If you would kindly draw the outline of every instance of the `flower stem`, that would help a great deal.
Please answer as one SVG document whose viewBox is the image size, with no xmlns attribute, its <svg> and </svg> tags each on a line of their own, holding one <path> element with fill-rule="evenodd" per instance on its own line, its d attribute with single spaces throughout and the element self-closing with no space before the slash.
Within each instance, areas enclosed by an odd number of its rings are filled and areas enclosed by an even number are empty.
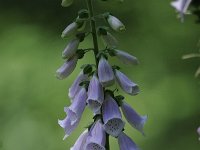
<svg viewBox="0 0 200 150">
<path fill-rule="evenodd" d="M 99 61 L 97 57 L 98 51 L 99 51 L 98 44 L 97 34 L 96 27 L 96 23 L 94 18 L 94 14 L 92 0 L 86 0 L 87 4 L 88 12 L 89 10 L 90 20 L 90 26 L 92 30 L 92 35 L 94 48 L 93 50 L 95 57 L 95 59 L 97 67 L 98 67 L 98 63 Z M 105 146 L 106 150 L 110 150 L 109 139 L 109 134 L 106 133 L 106 144 Z"/>
<path fill-rule="evenodd" d="M 92 31 L 92 36 L 93 40 L 94 50 L 93 49 L 95 57 L 96 65 L 98 65 L 98 60 L 96 56 L 97 56 L 99 50 L 98 45 L 97 35 L 96 26 L 96 22 L 95 22 L 93 9 L 92 0 L 85 0 L 87 1 L 87 5 L 90 17 L 90 24 Z"/>
</svg>

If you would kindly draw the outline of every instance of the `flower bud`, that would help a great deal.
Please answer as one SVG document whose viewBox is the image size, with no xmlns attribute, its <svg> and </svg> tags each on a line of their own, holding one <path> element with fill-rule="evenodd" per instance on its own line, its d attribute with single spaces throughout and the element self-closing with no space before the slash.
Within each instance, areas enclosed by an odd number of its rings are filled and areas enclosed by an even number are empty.
<svg viewBox="0 0 200 150">
<path fill-rule="evenodd" d="M 119 143 L 120 150 L 139 150 L 136 144 L 132 141 L 130 137 L 128 137 L 125 133 L 121 132 L 118 137 L 118 145 Z"/>
<path fill-rule="evenodd" d="M 73 56 L 73 57 L 66 61 L 56 72 L 56 77 L 61 80 L 66 78 L 67 77 L 72 73 L 76 66 L 78 60 L 77 56 Z"/>
<path fill-rule="evenodd" d="M 120 32 L 125 31 L 125 27 L 123 23 L 117 18 L 115 16 L 109 15 L 107 17 L 107 21 L 113 30 L 118 31 L 116 32 Z"/>
<path fill-rule="evenodd" d="M 62 33 L 61 37 L 63 38 L 66 37 L 70 36 L 76 33 L 78 28 L 78 24 L 75 22 L 72 23 L 66 27 Z"/>
<path fill-rule="evenodd" d="M 102 56 L 100 59 L 98 66 L 98 75 L 100 83 L 105 87 L 107 87 L 113 85 L 115 80 L 114 79 L 114 74 L 112 68 L 109 64 L 107 60 Z"/>
<path fill-rule="evenodd" d="M 73 2 L 73 0 L 62 0 L 61 6 L 62 5 L 64 7 L 66 7 L 70 6 Z"/>
<path fill-rule="evenodd" d="M 72 39 L 68 44 L 62 53 L 62 58 L 64 58 L 64 59 L 72 57 L 76 52 L 78 48 L 80 41 L 80 39 L 78 38 L 74 38 L 76 39 Z"/>
<path fill-rule="evenodd" d="M 200 139 L 200 127 L 198 127 L 197 132 L 199 136 L 199 141 Z"/>
<path fill-rule="evenodd" d="M 130 64 L 135 65 L 139 64 L 139 63 L 138 59 L 134 56 L 133 56 L 126 52 L 118 50 L 114 50 L 114 52 L 115 56 L 125 64 Z"/>
</svg>

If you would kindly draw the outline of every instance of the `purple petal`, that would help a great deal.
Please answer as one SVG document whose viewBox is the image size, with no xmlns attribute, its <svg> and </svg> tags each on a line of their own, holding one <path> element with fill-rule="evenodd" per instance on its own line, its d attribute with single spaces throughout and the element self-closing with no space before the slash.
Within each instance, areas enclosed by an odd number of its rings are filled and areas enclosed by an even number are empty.
<svg viewBox="0 0 200 150">
<path fill-rule="evenodd" d="M 69 92 L 68 96 L 72 99 L 74 99 L 75 95 L 80 91 L 81 87 L 82 86 L 79 86 L 80 83 L 84 81 L 88 80 L 88 75 L 82 73 L 84 72 L 82 70 L 76 79 L 73 83 L 71 87 L 69 88 Z"/>
<path fill-rule="evenodd" d="M 73 56 L 76 52 L 78 48 L 80 41 L 78 38 L 74 38 L 76 39 L 72 39 L 62 53 L 62 57 L 65 58 L 69 58 Z"/>
<path fill-rule="evenodd" d="M 115 54 L 118 58 L 119 59 L 125 64 L 130 64 L 135 65 L 139 64 L 139 62 L 137 58 L 131 55 L 130 54 L 123 51 L 118 50 L 114 50 L 115 52 Z"/>
<path fill-rule="evenodd" d="M 103 88 L 98 79 L 96 75 L 93 75 L 92 80 L 91 78 L 88 90 L 88 97 L 87 102 L 89 106 L 93 111 L 95 113 L 97 113 L 100 109 L 104 99 L 104 95 Z"/>
<path fill-rule="evenodd" d="M 119 143 L 120 150 L 139 150 L 136 144 L 132 141 L 130 137 L 128 137 L 125 133 L 121 132 L 118 137 L 118 145 Z"/>
<path fill-rule="evenodd" d="M 81 150 L 85 145 L 88 135 L 88 130 L 86 129 L 79 137 L 75 143 L 73 147 L 70 148 L 70 150 Z"/>
<path fill-rule="evenodd" d="M 87 94 L 85 88 L 82 88 L 79 92 L 75 97 L 72 103 L 69 107 L 65 107 L 65 111 L 68 115 L 70 119 L 72 124 L 75 122 L 81 117 L 86 105 Z"/>
<path fill-rule="evenodd" d="M 184 21 L 184 14 L 186 14 L 189 6 L 192 1 L 193 0 L 177 0 L 172 2 L 171 3 L 172 8 L 173 7 L 180 13 L 180 17 L 182 22 Z"/>
<path fill-rule="evenodd" d="M 197 132 L 199 136 L 199 141 L 200 139 L 200 127 L 198 127 Z"/>
<path fill-rule="evenodd" d="M 80 121 L 80 117 L 78 120 L 75 120 L 77 121 L 72 124 L 71 125 L 71 121 L 69 117 L 68 116 L 63 120 L 58 120 L 58 124 L 63 128 L 64 128 L 65 132 L 65 136 L 64 136 L 63 140 L 67 138 L 74 130 L 76 128 Z"/>
<path fill-rule="evenodd" d="M 126 75 L 121 72 L 117 70 L 115 70 L 115 76 L 117 80 L 118 83 L 123 90 L 127 93 L 131 95 L 137 95 L 139 93 L 139 89 L 138 85 L 131 81 Z"/>
<path fill-rule="evenodd" d="M 99 80 L 104 87 L 110 86 L 114 84 L 114 74 L 112 68 L 109 64 L 107 60 L 103 57 L 102 56 L 99 62 L 98 68 L 98 72 Z"/>
<path fill-rule="evenodd" d="M 74 70 L 76 66 L 78 60 L 77 56 L 75 56 L 71 58 L 64 63 L 56 72 L 56 77 L 61 80 L 64 79 L 70 75 Z"/>
<path fill-rule="evenodd" d="M 125 124 L 122 119 L 121 113 L 117 104 L 115 100 L 108 94 L 106 94 L 105 100 L 102 107 L 103 116 L 104 126 L 105 131 L 109 134 L 115 137 L 117 137 L 119 134 L 123 129 Z"/>
<path fill-rule="evenodd" d="M 87 150 L 105 150 L 105 149 L 104 145 L 105 147 L 106 138 L 106 134 L 103 128 L 103 126 L 100 120 L 98 120 L 91 128 L 89 132 L 89 136 L 88 136 L 85 148 Z"/>
<path fill-rule="evenodd" d="M 147 119 L 147 116 L 140 116 L 135 110 L 131 108 L 132 107 L 123 101 L 122 105 L 121 106 L 122 111 L 126 119 L 130 124 L 133 127 L 138 130 L 143 134 L 144 134 L 143 129 L 145 123 Z"/>
</svg>

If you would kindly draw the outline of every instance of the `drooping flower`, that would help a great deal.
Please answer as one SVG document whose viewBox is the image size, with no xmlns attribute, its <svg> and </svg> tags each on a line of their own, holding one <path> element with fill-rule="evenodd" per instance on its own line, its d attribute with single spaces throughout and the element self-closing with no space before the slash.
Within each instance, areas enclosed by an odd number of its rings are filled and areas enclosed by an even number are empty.
<svg viewBox="0 0 200 150">
<path fill-rule="evenodd" d="M 186 14 L 189 6 L 192 0 L 178 0 L 171 2 L 171 4 L 180 14 L 181 21 L 184 21 L 184 14 Z"/>
<path fill-rule="evenodd" d="M 81 87 L 79 84 L 84 81 L 87 81 L 88 79 L 88 75 L 83 73 L 83 71 L 81 71 L 78 76 L 75 80 L 72 85 L 69 89 L 69 93 L 68 96 L 69 96 L 71 100 L 73 100 L 76 94 L 80 91 Z"/>
<path fill-rule="evenodd" d="M 121 113 L 119 109 L 118 105 L 114 99 L 107 93 L 106 94 L 105 99 L 103 104 L 102 107 L 102 111 L 104 124 L 104 128 L 107 133 L 115 137 L 117 137 L 123 129 L 125 124 L 122 119 Z"/>
<path fill-rule="evenodd" d="M 70 148 L 70 150 L 82 150 L 85 145 L 88 135 L 88 129 L 86 129 L 79 137 L 73 146 L 73 147 Z"/>
<path fill-rule="evenodd" d="M 58 123 L 63 129 L 64 127 L 65 135 L 63 139 L 63 140 L 67 138 L 75 129 L 78 125 L 80 121 L 80 117 L 76 122 L 75 121 L 72 125 L 70 117 L 68 115 L 66 118 L 62 120 L 58 120 Z"/>
<path fill-rule="evenodd" d="M 56 77 L 61 80 L 64 79 L 70 75 L 74 70 L 76 66 L 78 59 L 78 58 L 76 55 L 72 57 L 67 60 L 56 72 Z"/>
<path fill-rule="evenodd" d="M 69 107 L 65 107 L 65 111 L 70 118 L 72 125 L 75 122 L 81 117 L 86 105 L 87 93 L 85 88 L 81 88 L 81 89 L 75 97 L 72 103 Z"/>
<path fill-rule="evenodd" d="M 109 64 L 107 60 L 103 57 L 101 57 L 98 65 L 98 75 L 100 83 L 105 87 L 107 87 L 113 85 L 115 80 L 114 79 L 114 74 L 112 68 Z"/>
<path fill-rule="evenodd" d="M 89 132 L 89 134 L 86 142 L 85 149 L 86 150 L 105 150 L 106 136 L 106 134 L 103 128 L 102 122 L 99 119 L 98 122 L 97 120 L 91 128 Z"/>
<path fill-rule="evenodd" d="M 130 137 L 128 137 L 125 133 L 121 132 L 118 137 L 118 145 L 119 143 L 120 150 L 139 150 L 136 144 L 132 141 Z"/>
<path fill-rule="evenodd" d="M 146 114 L 145 116 L 141 116 L 129 105 L 125 102 L 123 100 L 121 107 L 123 113 L 126 119 L 132 127 L 133 127 L 139 131 L 144 135 L 144 133 L 143 128 L 145 123 L 147 119 L 147 118 Z"/>
<path fill-rule="evenodd" d="M 70 6 L 73 2 L 73 0 L 62 0 L 61 6 L 62 5 L 64 7 L 66 7 Z"/>
<path fill-rule="evenodd" d="M 139 93 L 139 89 L 138 85 L 133 82 L 124 74 L 118 70 L 115 70 L 115 76 L 118 83 L 123 90 L 127 93 L 131 95 L 137 95 Z"/>
<path fill-rule="evenodd" d="M 123 23 L 117 18 L 115 16 L 109 15 L 107 17 L 107 21 L 113 30 L 118 31 L 116 32 L 120 32 L 125 31 L 125 27 Z"/>
<path fill-rule="evenodd" d="M 64 128 L 65 132 L 65 135 L 63 139 L 66 139 L 77 126 L 79 123 L 83 112 L 86 105 L 87 94 L 85 88 L 82 88 L 75 98 L 73 102 L 70 106 L 71 107 L 65 107 L 64 110 L 67 114 L 67 117 L 63 120 L 58 120 L 58 124 L 63 128 Z"/>
<path fill-rule="evenodd" d="M 64 59 L 72 57 L 76 52 L 78 48 L 80 41 L 80 39 L 78 38 L 74 38 L 76 39 L 72 39 L 68 44 L 62 53 L 62 56 Z"/>
<path fill-rule="evenodd" d="M 139 63 L 138 59 L 134 56 L 133 56 L 126 52 L 119 50 L 114 50 L 114 53 L 119 60 L 120 60 L 125 64 L 130 64 L 135 65 L 139 64 Z"/>
<path fill-rule="evenodd" d="M 88 97 L 87 102 L 89 106 L 93 111 L 95 114 L 98 113 L 98 112 L 100 109 L 104 99 L 104 95 L 103 88 L 96 75 L 94 74 L 91 80 L 90 79 L 90 83 L 88 89 Z"/>
</svg>

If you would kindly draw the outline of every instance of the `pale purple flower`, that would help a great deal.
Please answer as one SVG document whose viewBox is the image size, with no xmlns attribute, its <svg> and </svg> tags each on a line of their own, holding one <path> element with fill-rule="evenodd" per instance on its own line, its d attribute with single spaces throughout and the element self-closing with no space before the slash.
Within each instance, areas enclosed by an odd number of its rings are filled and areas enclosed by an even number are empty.
<svg viewBox="0 0 200 150">
<path fill-rule="evenodd" d="M 119 109 L 118 105 L 114 99 L 107 93 L 105 97 L 104 104 L 103 102 L 102 108 L 102 112 L 104 124 L 104 128 L 107 133 L 115 137 L 117 137 L 122 130 L 123 130 L 125 123 L 123 122 L 121 113 Z"/>
<path fill-rule="evenodd" d="M 69 89 L 69 93 L 68 96 L 72 99 L 70 100 L 74 99 L 75 95 L 80 91 L 81 87 L 79 84 L 84 81 L 87 81 L 88 79 L 88 75 L 83 73 L 83 71 L 81 71 L 78 76 L 75 80 L 72 85 Z"/>
<path fill-rule="evenodd" d="M 184 21 L 184 14 L 188 13 L 187 12 L 187 10 L 189 6 L 192 1 L 193 0 L 177 0 L 172 2 L 171 3 L 171 4 L 180 14 L 181 21 Z"/>
<path fill-rule="evenodd" d="M 118 83 L 123 90 L 127 93 L 131 95 L 137 95 L 139 93 L 139 89 L 138 85 L 133 82 L 124 74 L 118 70 L 115 70 L 115 76 Z"/>
<path fill-rule="evenodd" d="M 115 80 L 114 78 L 114 74 L 112 68 L 109 64 L 107 60 L 103 57 L 101 57 L 98 65 L 98 75 L 100 83 L 105 87 L 107 87 L 113 85 Z"/>
<path fill-rule="evenodd" d="M 66 61 L 56 72 L 56 77 L 61 80 L 69 76 L 74 70 L 76 66 L 78 59 L 76 55 Z"/>
<path fill-rule="evenodd" d="M 73 35 L 77 32 L 78 28 L 78 23 L 76 22 L 72 22 L 74 23 L 69 24 L 64 30 L 62 33 L 61 37 L 63 38 L 66 37 Z"/>
<path fill-rule="evenodd" d="M 69 58 L 73 56 L 76 52 L 78 48 L 80 41 L 80 39 L 78 38 L 74 38 L 76 39 L 72 39 L 68 44 L 62 53 L 62 57 L 66 59 L 67 58 Z"/>
<path fill-rule="evenodd" d="M 62 5 L 64 7 L 66 7 L 70 6 L 73 2 L 75 0 L 62 0 L 61 6 Z"/>
<path fill-rule="evenodd" d="M 114 50 L 114 52 L 117 58 L 123 62 L 125 64 L 130 64 L 135 65 L 139 64 L 139 63 L 138 59 L 134 56 L 133 56 L 126 52 L 119 50 Z"/>
<path fill-rule="evenodd" d="M 71 133 L 77 126 L 80 121 L 80 119 L 85 108 L 86 104 L 87 94 L 85 88 L 82 88 L 78 94 L 76 96 L 73 102 L 69 107 L 65 107 L 64 110 L 67 114 L 67 117 L 63 120 L 58 120 L 59 125 L 63 128 L 64 128 L 65 132 L 65 136 L 64 139 L 68 137 Z"/>
<path fill-rule="evenodd" d="M 107 32 L 107 34 L 103 35 L 102 33 L 101 37 L 104 43 L 104 45 L 110 48 L 116 48 L 118 45 L 118 41 L 117 40 L 111 33 Z"/>
<path fill-rule="evenodd" d="M 137 146 L 132 140 L 130 137 L 128 137 L 125 133 L 121 132 L 118 137 L 118 142 L 120 149 L 121 150 L 139 150 Z"/>
<path fill-rule="evenodd" d="M 91 128 L 89 132 L 89 134 L 86 142 L 85 149 L 86 150 L 105 150 L 106 136 L 106 134 L 103 128 L 103 126 L 100 120 L 99 120 L 97 121 L 96 121 L 94 125 Z"/>
<path fill-rule="evenodd" d="M 200 127 L 198 127 L 197 132 L 199 136 L 199 141 L 200 139 Z"/>
<path fill-rule="evenodd" d="M 73 146 L 73 147 L 70 148 L 70 150 L 82 150 L 85 145 L 88 135 L 88 129 L 86 129 L 79 137 Z"/>
<path fill-rule="evenodd" d="M 71 120 L 72 125 L 75 122 L 81 117 L 86 105 L 87 93 L 85 88 L 81 88 L 81 89 L 75 97 L 72 103 L 69 107 L 65 107 L 65 111 L 70 118 Z"/>
<path fill-rule="evenodd" d="M 108 14 L 107 20 L 112 29 L 118 32 L 120 32 L 125 31 L 125 27 L 123 23 L 117 18 L 115 16 L 109 15 Z"/>
<path fill-rule="evenodd" d="M 58 123 L 63 129 L 64 127 L 65 135 L 63 139 L 63 140 L 67 138 L 74 130 L 78 125 L 80 121 L 80 117 L 77 121 L 76 119 L 76 123 L 75 121 L 72 125 L 71 121 L 70 116 L 68 116 L 63 120 L 58 120 Z"/>
<path fill-rule="evenodd" d="M 145 123 L 147 119 L 147 118 L 146 114 L 145 116 L 141 116 L 129 105 L 125 102 L 123 100 L 121 107 L 123 113 L 126 119 L 132 127 L 133 127 L 139 131 L 144 135 L 144 133 L 143 128 Z"/>
<path fill-rule="evenodd" d="M 88 97 L 87 102 L 89 106 L 93 111 L 95 113 L 97 113 L 100 109 L 104 99 L 104 95 L 103 88 L 96 75 L 94 74 L 91 80 L 90 79 L 90 83 L 88 89 Z"/>
</svg>

